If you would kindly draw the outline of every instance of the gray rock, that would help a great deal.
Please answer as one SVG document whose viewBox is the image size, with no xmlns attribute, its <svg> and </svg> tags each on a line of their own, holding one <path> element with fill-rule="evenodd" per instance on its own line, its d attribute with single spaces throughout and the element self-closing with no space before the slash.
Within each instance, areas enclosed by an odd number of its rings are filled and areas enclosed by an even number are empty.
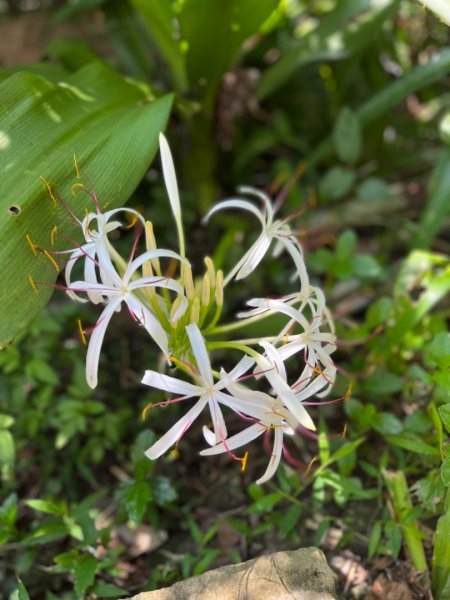
<svg viewBox="0 0 450 600">
<path fill-rule="evenodd" d="M 336 600 L 334 575 L 327 563 L 323 554 L 319 549 L 313 547 L 281 552 L 263 556 L 235 565 L 229 565 L 177 583 L 168 588 L 140 594 L 129 600 Z"/>
</svg>

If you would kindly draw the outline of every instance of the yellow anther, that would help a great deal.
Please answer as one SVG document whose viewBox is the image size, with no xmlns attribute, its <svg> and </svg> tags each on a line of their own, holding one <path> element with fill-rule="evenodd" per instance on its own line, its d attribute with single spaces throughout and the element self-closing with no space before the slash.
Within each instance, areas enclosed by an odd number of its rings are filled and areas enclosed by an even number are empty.
<svg viewBox="0 0 450 600">
<path fill-rule="evenodd" d="M 44 186 L 47 192 L 55 205 L 57 205 L 57 201 L 54 195 L 50 185 L 43 176 L 40 176 L 40 179 Z"/>
<path fill-rule="evenodd" d="M 210 279 L 208 271 L 204 276 L 202 282 L 201 299 L 202 305 L 207 306 L 208 306 L 210 300 L 211 284 Z"/>
<path fill-rule="evenodd" d="M 28 233 L 27 233 L 25 237 L 27 241 L 28 245 L 29 245 L 35 257 L 36 255 L 37 257 L 37 247 L 32 241 Z"/>
<path fill-rule="evenodd" d="M 177 296 L 172 305 L 170 312 L 170 318 L 171 322 L 173 320 L 176 313 L 179 308 L 180 304 L 181 304 L 182 298 L 181 296 Z"/>
<path fill-rule="evenodd" d="M 73 196 L 75 196 L 78 189 L 85 189 L 85 185 L 83 183 L 79 182 L 72 185 L 70 189 Z"/>
<path fill-rule="evenodd" d="M 182 264 L 182 272 L 183 284 L 185 289 L 187 300 L 191 301 L 195 298 L 195 288 L 192 275 L 192 271 L 190 266 Z"/>
<path fill-rule="evenodd" d="M 200 302 L 198 297 L 195 297 L 193 301 L 192 302 L 190 314 L 190 321 L 191 325 L 192 323 L 196 324 L 199 322 L 200 314 Z"/>
<path fill-rule="evenodd" d="M 147 251 L 157 250 L 156 242 L 151 221 L 146 221 L 145 228 L 145 233 L 146 247 Z M 154 258 L 151 262 L 156 272 L 160 275 L 160 263 L 158 258 Z"/>
<path fill-rule="evenodd" d="M 58 229 L 57 225 L 55 225 L 52 230 L 50 234 L 51 245 L 54 246 L 55 244 L 56 236 Z"/>
<path fill-rule="evenodd" d="M 30 284 L 32 288 L 35 293 L 38 293 L 38 290 L 35 282 L 31 275 L 28 278 Z"/>
<path fill-rule="evenodd" d="M 73 155 L 74 166 L 77 178 L 80 179 L 80 171 L 77 159 L 75 152 Z"/>
<path fill-rule="evenodd" d="M 87 345 L 87 342 L 84 329 L 83 330 L 82 324 L 80 319 L 78 319 L 77 322 L 78 327 L 83 345 Z"/>
<path fill-rule="evenodd" d="M 216 279 L 216 283 L 215 298 L 217 306 L 221 307 L 223 304 L 223 274 L 222 270 L 217 271 Z"/>
<path fill-rule="evenodd" d="M 213 290 L 215 287 L 215 281 L 216 275 L 215 268 L 213 262 L 210 257 L 205 257 L 204 261 L 207 268 L 207 272 L 209 275 L 211 287 Z"/>
<path fill-rule="evenodd" d="M 48 259 L 52 264 L 55 269 L 58 274 L 59 272 L 59 267 L 56 261 L 55 260 L 47 250 L 42 250 L 43 253 Z"/>
<path fill-rule="evenodd" d="M 308 465 L 305 474 L 308 475 L 312 468 L 313 464 L 319 460 L 319 458 L 320 457 L 316 456 L 315 457 L 314 456 Z"/>
<path fill-rule="evenodd" d="M 126 228 L 126 229 L 130 229 L 135 225 L 139 218 L 138 215 L 134 214 L 133 214 L 132 218 L 131 218 L 129 223 Z"/>
<path fill-rule="evenodd" d="M 141 416 L 142 420 L 145 420 L 147 416 L 148 411 L 152 408 L 153 404 L 154 403 L 148 403 L 150 404 L 146 405 L 142 411 Z"/>
<path fill-rule="evenodd" d="M 350 383 L 347 389 L 344 399 L 344 401 L 346 401 L 350 399 L 352 392 L 352 383 Z"/>
<path fill-rule="evenodd" d="M 345 423 L 344 428 L 340 435 L 340 437 L 345 438 L 346 438 L 347 432 L 347 423 Z"/>
<path fill-rule="evenodd" d="M 174 448 L 170 451 L 169 456 L 173 459 L 177 459 L 180 457 L 180 453 L 178 449 L 179 448 Z"/>
<path fill-rule="evenodd" d="M 240 458 L 241 464 L 241 472 L 245 472 L 247 466 L 248 456 L 248 452 L 247 450 L 243 458 L 241 460 Z"/>
</svg>

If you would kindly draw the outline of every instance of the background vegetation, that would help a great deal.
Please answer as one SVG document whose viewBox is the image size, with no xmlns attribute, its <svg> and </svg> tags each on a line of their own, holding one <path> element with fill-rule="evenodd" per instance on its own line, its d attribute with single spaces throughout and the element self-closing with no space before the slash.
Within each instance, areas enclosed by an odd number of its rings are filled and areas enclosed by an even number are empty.
<svg viewBox="0 0 450 600">
<path fill-rule="evenodd" d="M 264 552 L 315 544 L 325 549 L 341 580 L 342 594 L 386 593 L 387 573 L 418 598 L 450 598 L 450 515 L 448 487 L 450 483 L 450 357 L 449 314 L 450 110 L 448 28 L 413 0 L 317 0 L 313 1 L 233 0 L 229 2 L 115 0 L 42 3 L 47 19 L 80 25 L 79 37 L 53 39 L 39 62 L 0 70 L 0 134 L 2 274 L 0 334 L 0 468 L 1 472 L 0 551 L 5 598 L 115 598 L 166 585 L 220 564 L 244 560 Z M 74 152 L 104 204 L 135 206 L 155 222 L 161 244 L 172 242 L 172 225 L 157 161 L 149 168 L 156 149 L 158 132 L 167 129 L 178 167 L 191 254 L 201 256 L 216 247 L 215 263 L 222 265 L 239 255 L 239 238 L 252 234 L 251 224 L 229 213 L 206 230 L 200 227 L 201 214 L 217 199 L 232 194 L 238 184 L 251 184 L 272 193 L 285 189 L 284 214 L 294 213 L 313 277 L 324 289 L 338 326 L 340 375 L 333 397 L 346 396 L 346 401 L 315 410 L 321 433 L 317 442 L 297 435 L 288 460 L 271 483 L 261 487 L 252 484 L 260 462 L 255 451 L 243 475 L 226 458 L 198 459 L 202 446 L 200 424 L 175 452 L 152 464 L 142 452 L 176 417 L 176 409 L 160 412 L 143 424 L 139 414 L 151 398 L 139 382 L 143 369 L 157 367 L 154 353 L 120 315 L 108 336 L 98 390 L 90 391 L 84 380 L 85 351 L 77 334 L 77 319 L 94 325 L 97 316 L 56 293 L 45 308 L 51 291 L 34 294 L 28 279 L 53 282 L 57 275 L 49 261 L 34 258 L 25 236 L 43 245 L 55 223 L 60 227 L 59 247 L 64 248 L 64 235 L 74 235 L 64 211 L 55 211 L 41 176 L 53 192 L 68 198 L 75 179 L 72 158 Z M 272 289 L 289 289 L 274 261 L 268 261 L 264 278 L 252 277 L 254 296 L 270 295 Z M 83 38 L 83 19 L 99 21 L 99 39 L 90 47 Z M 9 1 L 7 19 L 26 4 Z"/>
</svg>

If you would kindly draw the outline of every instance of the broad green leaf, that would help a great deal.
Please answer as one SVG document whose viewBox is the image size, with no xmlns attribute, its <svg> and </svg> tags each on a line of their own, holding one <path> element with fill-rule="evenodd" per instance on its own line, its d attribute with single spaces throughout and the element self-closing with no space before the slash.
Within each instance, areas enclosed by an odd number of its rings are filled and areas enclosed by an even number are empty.
<svg viewBox="0 0 450 600">
<path fill-rule="evenodd" d="M 186 49 L 186 67 L 189 81 L 192 87 L 199 89 L 199 93 L 205 98 L 209 106 L 213 99 L 217 88 L 224 73 L 231 67 L 238 57 L 245 40 L 257 32 L 276 7 L 276 0 L 219 0 L 212 2 L 201 0 L 185 0 L 182 4 L 178 17 L 182 39 L 182 43 Z"/>
<path fill-rule="evenodd" d="M 302 67 L 313 62 L 339 60 L 361 50 L 371 42 L 374 33 L 378 32 L 384 21 L 394 14 L 398 8 L 399 0 L 381 0 L 376 3 L 365 0 L 341 0 L 336 3 L 336 8 L 323 18 L 318 27 L 287 50 L 277 63 L 264 72 L 257 90 L 257 96 L 260 101 L 278 90 L 283 85 Z"/>
<path fill-rule="evenodd" d="M 141 79 L 148 80 L 151 74 L 152 66 L 155 62 L 149 50 L 152 44 L 150 32 L 141 14 L 137 12 L 128 0 L 109 0 L 104 3 L 103 9 L 109 41 L 125 72 Z"/>
<path fill-rule="evenodd" d="M 126 489 L 124 497 L 126 508 L 130 519 L 135 522 L 139 522 L 142 518 L 145 510 L 152 497 L 152 492 L 148 482 L 140 480 L 131 483 Z"/>
<path fill-rule="evenodd" d="M 173 9 L 174 3 L 170 0 L 161 0 L 150 2 L 147 0 L 130 0 L 131 3 L 142 16 L 149 27 L 151 34 L 163 57 L 170 68 L 170 73 L 175 84 L 180 92 L 186 91 L 187 85 L 187 80 L 186 73 L 185 58 L 179 42 L 176 38 L 176 32 L 174 26 L 176 15 Z"/>
<path fill-rule="evenodd" d="M 80 232 L 60 203 L 54 203 L 40 181 L 42 175 L 54 191 L 63 198 L 80 218 L 87 208 L 94 209 L 86 194 L 71 195 L 70 188 L 76 181 L 72 156 L 76 154 L 81 170 L 93 183 L 101 206 L 115 207 L 125 203 L 145 173 L 156 151 L 159 132 L 165 128 L 171 105 L 171 95 L 155 101 L 149 98 L 143 89 L 99 62 L 89 65 L 58 84 L 24 72 L 12 75 L 0 85 L 0 173 L 1 211 L 0 224 L 2 283 L 0 294 L 0 349 L 10 342 L 47 303 L 56 274 L 54 267 L 41 251 L 34 254 L 26 236 L 37 246 L 51 250 L 67 249 L 67 238 L 80 238 Z M 52 231 L 57 227 L 56 244 L 52 247 Z M 32 282 L 44 282 L 33 289 Z"/>
<path fill-rule="evenodd" d="M 77 562 L 74 568 L 75 586 L 75 590 L 79 598 L 84 598 L 86 590 L 94 583 L 97 566 L 97 562 L 95 558 L 92 554 L 84 554 Z"/>
<path fill-rule="evenodd" d="M 441 152 L 438 162 L 434 170 L 430 181 L 428 201 L 420 218 L 417 235 L 413 237 L 413 246 L 420 248 L 427 248 L 431 243 L 436 235 L 444 225 L 446 217 L 450 212 L 450 148 L 445 148 Z"/>
<path fill-rule="evenodd" d="M 362 137 L 360 124 L 358 119 L 354 112 L 349 107 L 344 107 L 341 111 L 335 124 L 333 132 L 333 140 L 337 155 L 344 162 L 352 164 L 357 160 L 361 152 L 362 146 Z"/>
</svg>

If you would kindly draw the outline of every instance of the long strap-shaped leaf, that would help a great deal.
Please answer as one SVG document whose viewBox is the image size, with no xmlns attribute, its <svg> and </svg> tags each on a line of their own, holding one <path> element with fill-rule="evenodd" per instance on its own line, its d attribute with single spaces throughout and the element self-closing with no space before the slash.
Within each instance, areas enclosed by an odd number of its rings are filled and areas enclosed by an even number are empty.
<svg viewBox="0 0 450 600">
<path fill-rule="evenodd" d="M 70 190 L 76 180 L 73 159 L 75 153 L 82 171 L 93 183 L 101 205 L 110 208 L 124 204 L 146 172 L 157 149 L 159 132 L 165 129 L 173 97 L 166 96 L 157 100 L 151 98 L 137 85 L 127 81 L 115 71 L 98 62 L 89 65 L 59 84 L 55 84 L 41 77 L 24 72 L 16 73 L 0 84 L 0 349 L 12 340 L 46 304 L 52 289 L 38 284 L 35 291 L 30 281 L 53 283 L 58 272 L 42 252 L 34 254 L 26 236 L 35 244 L 48 249 L 62 249 L 70 245 L 66 238 L 79 238 L 79 232 L 62 206 L 54 203 L 40 181 L 41 176 L 65 199 L 79 216 L 83 218 L 86 208 L 93 209 L 88 196 L 82 193 L 72 196 Z"/>
</svg>

